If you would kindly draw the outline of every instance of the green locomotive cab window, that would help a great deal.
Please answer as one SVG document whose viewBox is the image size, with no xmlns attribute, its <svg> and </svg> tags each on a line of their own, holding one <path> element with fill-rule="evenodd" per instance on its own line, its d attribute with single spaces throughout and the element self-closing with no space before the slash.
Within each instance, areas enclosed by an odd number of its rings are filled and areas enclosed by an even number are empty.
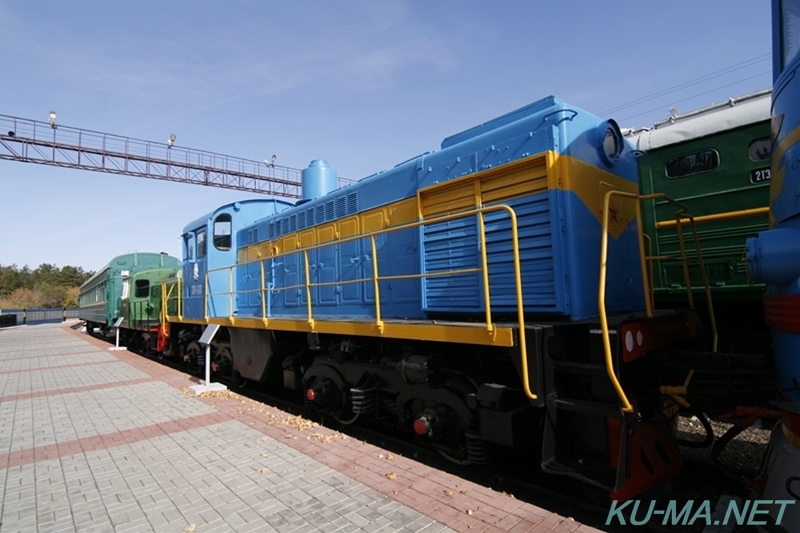
<svg viewBox="0 0 800 533">
<path fill-rule="evenodd" d="M 765 137 L 763 138 L 757 139 L 751 142 L 749 146 L 749 153 L 751 160 L 758 162 L 761 161 L 769 160 L 770 156 L 770 137 Z"/>
<path fill-rule="evenodd" d="M 206 237 L 206 231 L 201 231 L 197 233 L 197 258 L 200 259 L 205 257 L 207 252 Z"/>
<path fill-rule="evenodd" d="M 147 298 L 149 294 L 149 280 L 135 280 L 135 289 L 134 294 L 136 298 Z"/>
<path fill-rule="evenodd" d="M 213 242 L 216 249 L 222 251 L 227 251 L 231 250 L 232 238 L 231 232 L 232 228 L 232 218 L 230 214 L 224 213 L 216 217 L 213 227 L 214 234 L 213 237 Z"/>
<path fill-rule="evenodd" d="M 667 161 L 665 165 L 665 170 L 667 178 L 672 179 L 681 178 L 693 175 L 710 172 L 716 169 L 719 165 L 719 154 L 714 150 L 707 150 L 674 158 Z"/>
</svg>

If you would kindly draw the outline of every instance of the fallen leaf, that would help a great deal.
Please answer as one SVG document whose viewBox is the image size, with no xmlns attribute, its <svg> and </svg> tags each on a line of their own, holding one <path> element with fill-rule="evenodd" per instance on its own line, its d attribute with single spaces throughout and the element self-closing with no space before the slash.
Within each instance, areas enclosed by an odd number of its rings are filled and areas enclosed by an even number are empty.
<svg viewBox="0 0 800 533">
<path fill-rule="evenodd" d="M 261 457 L 264 458 L 268 457 L 268 454 L 264 453 L 263 454 L 262 452 Z"/>
<path fill-rule="evenodd" d="M 453 494 L 452 490 L 448 489 L 444 489 L 444 494 L 448 496 L 452 496 Z"/>
<path fill-rule="evenodd" d="M 191 533 L 195 531 L 196 527 L 197 526 L 193 523 L 190 523 L 184 530 L 184 532 L 189 533 Z"/>
<path fill-rule="evenodd" d="M 309 440 L 313 439 L 325 443 L 330 443 L 336 441 L 336 435 L 324 435 L 320 433 L 316 433 L 306 438 Z"/>
<path fill-rule="evenodd" d="M 260 470 L 261 475 L 262 474 L 264 474 L 269 472 L 269 469 L 265 467 Z"/>
<path fill-rule="evenodd" d="M 387 474 L 384 476 L 391 480 L 393 480 L 397 478 L 398 477 L 397 473 L 392 472 L 392 473 Z"/>
<path fill-rule="evenodd" d="M 469 515 L 471 515 L 475 512 L 471 509 L 469 509 L 465 512 Z"/>
</svg>

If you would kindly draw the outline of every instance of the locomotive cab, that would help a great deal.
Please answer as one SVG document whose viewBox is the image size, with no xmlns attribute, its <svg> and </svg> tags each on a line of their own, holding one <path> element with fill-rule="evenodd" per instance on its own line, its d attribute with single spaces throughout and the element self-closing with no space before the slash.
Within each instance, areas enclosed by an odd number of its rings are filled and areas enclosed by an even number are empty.
<svg viewBox="0 0 800 533">
<path fill-rule="evenodd" d="M 223 206 L 186 226 L 182 234 L 183 248 L 183 317 L 192 320 L 204 320 L 208 316 L 233 316 L 236 307 L 231 305 L 228 294 L 233 291 L 232 282 L 227 271 L 219 270 L 236 262 L 238 245 L 236 241 L 237 233 L 240 229 L 260 219 L 274 214 L 292 205 L 278 200 L 263 200 L 257 199 L 238 202 Z"/>
</svg>

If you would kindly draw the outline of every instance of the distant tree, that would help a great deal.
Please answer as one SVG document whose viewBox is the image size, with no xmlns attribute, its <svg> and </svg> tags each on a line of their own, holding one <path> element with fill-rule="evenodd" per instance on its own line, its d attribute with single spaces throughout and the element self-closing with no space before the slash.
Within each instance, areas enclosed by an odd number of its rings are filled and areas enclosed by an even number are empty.
<svg viewBox="0 0 800 533">
<path fill-rule="evenodd" d="M 33 271 L 26 265 L 21 269 L 14 264 L 7 266 L 0 265 L 0 308 L 17 307 L 23 308 L 77 306 L 77 297 L 80 285 L 92 276 L 93 272 L 84 271 L 81 267 L 67 266 L 60 268 L 53 264 L 43 263 Z"/>
<path fill-rule="evenodd" d="M 40 283 L 34 287 L 33 291 L 34 297 L 34 307 L 44 307 L 48 308 L 55 307 L 63 307 L 66 300 L 67 290 L 69 288 L 61 285 L 55 285 L 48 283 Z"/>
<path fill-rule="evenodd" d="M 11 266 L 0 266 L 0 297 L 8 295 L 20 286 L 19 279 L 19 273 L 15 264 Z"/>
<path fill-rule="evenodd" d="M 0 266 L 0 296 L 5 296 L 11 294 L 15 289 L 27 286 L 30 275 L 30 269 L 26 266 L 20 269 L 14 264 L 10 266 Z"/>
<path fill-rule="evenodd" d="M 7 307 L 16 308 L 22 308 L 37 307 L 35 304 L 36 300 L 35 295 L 33 290 L 25 288 L 18 288 L 11 293 L 7 298 Z"/>
<path fill-rule="evenodd" d="M 66 293 L 66 298 L 63 305 L 65 307 L 69 307 L 73 308 L 78 306 L 79 287 L 77 286 L 67 288 Z"/>
<path fill-rule="evenodd" d="M 58 284 L 61 285 L 71 287 L 78 287 L 91 277 L 92 273 L 86 272 L 80 267 L 76 267 L 68 265 L 61 268 L 61 269 L 57 276 Z"/>
</svg>

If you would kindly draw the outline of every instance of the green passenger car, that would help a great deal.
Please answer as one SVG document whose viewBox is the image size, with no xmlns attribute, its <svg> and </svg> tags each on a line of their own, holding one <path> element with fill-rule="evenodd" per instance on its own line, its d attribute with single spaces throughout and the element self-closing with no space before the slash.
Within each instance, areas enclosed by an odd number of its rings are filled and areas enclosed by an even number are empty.
<svg viewBox="0 0 800 533">
<path fill-rule="evenodd" d="M 130 253 L 115 257 L 104 267 L 82 285 L 79 294 L 79 317 L 86 322 L 89 332 L 93 328 L 98 327 L 104 330 L 110 328 L 119 317 L 124 317 L 122 311 L 123 290 L 130 290 L 130 280 L 142 272 L 154 269 L 160 269 L 169 270 L 173 276 L 180 263 L 179 259 L 163 253 Z M 130 301 L 129 293 L 124 295 Z M 126 327 L 132 327 L 127 324 L 122 325 Z M 158 320 L 157 313 L 154 318 Z M 146 304 L 144 308 L 146 313 Z"/>
<path fill-rule="evenodd" d="M 681 115 L 676 114 L 649 129 L 629 132 L 628 138 L 643 154 L 639 159 L 640 188 L 642 194 L 663 193 L 687 206 L 689 214 L 696 218 L 700 246 L 714 300 L 760 299 L 764 286 L 751 282 L 744 257 L 746 239 L 767 228 L 768 221 L 771 91 L 767 89 Z M 680 246 L 675 220 L 676 207 L 663 200 L 647 201 L 643 207 L 644 232 L 651 238 L 653 256 L 680 256 Z M 686 299 L 685 279 L 682 262 L 664 260 L 653 263 L 652 278 L 655 301 L 670 304 L 679 298 Z M 690 282 L 695 293 L 703 290 L 701 271 L 696 263 L 690 267 Z M 683 232 L 689 258 L 697 257 L 690 227 L 684 225 Z"/>
</svg>

